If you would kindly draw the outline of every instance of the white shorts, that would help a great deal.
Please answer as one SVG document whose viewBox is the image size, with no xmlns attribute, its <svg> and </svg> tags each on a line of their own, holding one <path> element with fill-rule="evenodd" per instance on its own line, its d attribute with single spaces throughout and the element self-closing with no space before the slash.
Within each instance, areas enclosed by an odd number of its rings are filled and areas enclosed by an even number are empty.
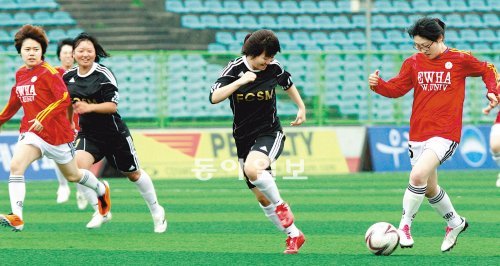
<svg viewBox="0 0 500 266">
<path fill-rule="evenodd" d="M 494 123 L 496 124 L 492 125 L 490 133 L 490 139 L 495 138 L 498 136 L 500 136 L 500 123 Z"/>
<path fill-rule="evenodd" d="M 48 143 L 33 132 L 25 132 L 20 135 L 18 139 L 18 143 L 26 144 L 27 145 L 32 145 L 40 149 L 42 156 L 46 156 L 46 157 L 54 160 L 58 164 L 65 164 L 69 162 L 73 159 L 75 155 L 75 150 L 72 142 L 55 146 Z"/>
<path fill-rule="evenodd" d="M 424 150 L 429 149 L 433 151 L 437 156 L 441 164 L 453 155 L 459 143 L 444 138 L 438 137 L 433 137 L 423 142 L 408 141 L 409 149 L 409 153 L 411 165 L 414 166 L 421 156 L 423 154 Z"/>
</svg>

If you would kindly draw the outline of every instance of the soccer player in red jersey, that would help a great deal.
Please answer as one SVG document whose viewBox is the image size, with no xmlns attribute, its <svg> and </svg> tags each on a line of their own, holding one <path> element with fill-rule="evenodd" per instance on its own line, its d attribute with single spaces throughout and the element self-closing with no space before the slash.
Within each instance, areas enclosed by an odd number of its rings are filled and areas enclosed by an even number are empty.
<svg viewBox="0 0 500 266">
<path fill-rule="evenodd" d="M 305 106 L 296 88 L 291 79 L 291 75 L 273 57 L 281 50 L 278 38 L 271 30 L 259 30 L 246 36 L 242 49 L 242 56 L 230 61 L 213 86 L 210 93 L 210 100 L 212 104 L 219 103 L 228 98 L 234 115 L 233 134 L 237 149 L 237 154 L 242 166 L 247 185 L 255 195 L 266 216 L 277 226 L 279 230 L 287 234 L 285 254 L 296 254 L 305 240 L 304 234 L 294 225 L 294 217 L 289 206 L 282 199 L 274 179 L 270 172 L 270 166 L 280 155 L 283 149 L 285 138 L 277 113 L 275 87 L 279 84 L 299 108 L 295 121 L 291 122 L 291 126 L 300 126 L 306 119 L 306 113 Z"/>
<path fill-rule="evenodd" d="M 58 71 L 43 60 L 47 48 L 48 40 L 45 33 L 41 27 L 25 25 L 16 33 L 14 41 L 16 49 L 26 64 L 16 72 L 16 83 L 12 89 L 9 101 L 0 114 L 0 126 L 14 116 L 22 106 L 24 113 L 20 128 L 20 136 L 10 164 L 9 190 L 12 212 L 11 214 L 0 214 L 0 223 L 5 226 L 10 226 L 15 232 L 24 229 L 23 214 L 23 206 L 26 192 L 24 174 L 28 166 L 34 161 L 44 156 L 54 160 L 59 169 L 64 175 L 68 181 L 77 182 L 95 191 L 99 196 L 100 212 L 104 215 L 109 212 L 111 205 L 107 183 L 100 182 L 90 171 L 78 169 L 74 158 L 75 150 L 73 146 L 74 133 L 67 115 L 67 110 L 70 105 L 70 101 L 67 89 Z"/>
<path fill-rule="evenodd" d="M 499 167 L 500 165 L 500 110 L 497 114 L 496 120 L 491 129 L 490 136 L 490 146 L 493 157 L 493 158 Z M 496 106 L 490 104 L 485 108 L 483 109 L 483 113 L 487 115 Z M 500 188 L 500 172 L 497 177 L 496 186 Z M 500 78 L 498 84 L 497 89 L 500 93 Z"/>
<path fill-rule="evenodd" d="M 380 78 L 378 70 L 371 74 L 368 81 L 371 89 L 377 93 L 390 98 L 396 98 L 404 95 L 413 88 L 414 92 L 414 98 L 410 122 L 409 143 L 409 153 L 412 166 L 408 185 L 403 198 L 403 213 L 399 228 L 401 248 L 412 247 L 414 242 L 410 231 L 412 222 L 424 198 L 427 197 L 431 205 L 448 224 L 441 248 L 443 252 L 449 251 L 456 243 L 458 235 L 466 229 L 468 225 L 466 219 L 458 215 L 445 191 L 438 184 L 437 167 L 452 156 L 461 138 L 463 104 L 465 92 L 465 79 L 469 76 L 481 76 L 487 88 L 487 97 L 492 105 L 497 105 L 496 70 L 492 64 L 480 61 L 467 52 L 447 47 L 444 42 L 445 36 L 445 24 L 439 19 L 426 17 L 418 20 L 408 31 L 414 42 L 414 48 L 419 51 L 405 60 L 398 75 L 387 81 Z"/>
</svg>

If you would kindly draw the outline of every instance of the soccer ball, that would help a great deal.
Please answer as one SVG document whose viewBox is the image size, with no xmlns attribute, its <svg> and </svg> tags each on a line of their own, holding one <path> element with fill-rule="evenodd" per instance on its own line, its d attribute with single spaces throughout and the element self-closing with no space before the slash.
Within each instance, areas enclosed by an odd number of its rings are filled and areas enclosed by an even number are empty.
<svg viewBox="0 0 500 266">
<path fill-rule="evenodd" d="M 365 240 L 367 247 L 369 251 L 376 255 L 383 255 L 387 256 L 393 253 L 399 244 L 399 236 L 396 228 L 392 224 L 385 222 L 378 222 L 369 227 L 365 235 Z"/>
</svg>

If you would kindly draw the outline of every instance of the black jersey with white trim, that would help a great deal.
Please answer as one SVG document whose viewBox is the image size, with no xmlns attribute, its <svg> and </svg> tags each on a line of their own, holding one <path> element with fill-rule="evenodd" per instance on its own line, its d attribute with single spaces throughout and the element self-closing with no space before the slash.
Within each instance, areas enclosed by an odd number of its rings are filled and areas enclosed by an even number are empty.
<svg viewBox="0 0 500 266">
<path fill-rule="evenodd" d="M 227 66 L 223 69 L 217 81 L 212 85 L 210 93 L 210 100 L 211 102 L 213 92 L 219 88 L 223 87 L 235 81 L 248 71 L 254 72 L 257 76 L 254 82 L 249 83 L 242 86 L 233 93 L 229 98 L 231 108 L 234 116 L 233 127 L 233 135 L 236 141 L 245 140 L 250 140 L 263 133 L 268 133 L 282 130 L 279 118 L 277 114 L 275 88 L 278 84 L 285 90 L 289 89 L 293 84 L 290 73 L 284 70 L 278 61 L 274 60 L 263 71 L 252 70 L 245 56 L 241 56 L 229 62 Z"/>
<path fill-rule="evenodd" d="M 72 102 L 83 101 L 96 104 L 107 102 L 113 102 L 118 105 L 119 97 L 116 79 L 112 72 L 106 67 L 98 63 L 94 63 L 91 69 L 88 73 L 81 75 L 78 67 L 73 67 L 64 74 L 63 79 L 68 89 Z M 95 113 L 80 114 L 79 124 L 82 132 L 91 135 L 113 135 L 122 132 L 127 129 L 125 124 L 118 113 L 106 114 Z"/>
</svg>

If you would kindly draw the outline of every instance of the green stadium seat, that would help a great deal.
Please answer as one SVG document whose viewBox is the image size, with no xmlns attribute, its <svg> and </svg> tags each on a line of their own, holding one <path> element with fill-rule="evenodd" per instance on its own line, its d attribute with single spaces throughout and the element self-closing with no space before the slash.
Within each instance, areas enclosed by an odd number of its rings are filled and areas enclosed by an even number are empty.
<svg viewBox="0 0 500 266">
<path fill-rule="evenodd" d="M 373 7 L 373 13 L 390 13 L 394 11 L 394 9 L 392 4 L 390 0 L 377 0 L 373 3 L 372 1 Z"/>
<path fill-rule="evenodd" d="M 339 13 L 339 11 L 336 6 L 334 1 L 319 1 L 318 4 L 318 8 L 324 12 L 327 13 Z"/>
<path fill-rule="evenodd" d="M 32 24 L 34 22 L 32 17 L 30 13 L 24 12 L 18 12 L 13 15 L 13 19 L 17 25 Z"/>
<path fill-rule="evenodd" d="M 487 4 L 484 0 L 469 0 L 469 5 L 471 9 L 471 10 L 475 11 L 484 12 L 488 11 L 492 11 L 492 7 Z M 498 6 L 499 3 L 497 1 L 496 5 Z"/>
<path fill-rule="evenodd" d="M 344 31 L 332 31 L 330 35 L 330 40 L 331 40 L 333 44 L 344 44 L 351 43 L 352 40 L 348 39 Z"/>
<path fill-rule="evenodd" d="M 476 42 L 472 44 L 473 50 L 476 51 L 490 51 L 491 49 L 490 45 L 488 43 Z"/>
<path fill-rule="evenodd" d="M 204 14 L 199 17 L 200 20 L 200 24 L 202 24 L 204 28 L 212 29 L 216 29 L 225 27 L 225 25 L 220 25 L 218 19 L 219 18 L 215 15 L 209 14 Z"/>
<path fill-rule="evenodd" d="M 328 36 L 327 33 L 323 32 L 312 32 L 311 35 L 311 39 L 316 41 L 318 44 L 323 45 L 331 43 L 331 41 Z"/>
<path fill-rule="evenodd" d="M 465 12 L 469 10 L 470 10 L 470 8 L 467 3 L 468 2 L 463 1 L 459 1 L 453 0 L 454 1 L 450 1 L 450 7 L 452 11 L 459 12 Z"/>
<path fill-rule="evenodd" d="M 14 0 L 0 0 L 0 10 L 14 10 L 19 8 L 19 7 L 18 3 Z"/>
<path fill-rule="evenodd" d="M 315 1 L 306 0 L 304 1 L 298 1 L 299 7 L 302 12 L 308 14 L 314 14 L 323 13 L 324 11 L 320 9 Z"/>
<path fill-rule="evenodd" d="M 68 30 L 67 31 L 67 36 L 70 38 L 74 38 L 80 34 L 80 33 L 84 32 L 84 30 L 80 28 L 72 28 Z"/>
<path fill-rule="evenodd" d="M 387 16 L 382 14 L 377 14 L 379 15 L 374 15 L 372 18 L 372 28 L 375 29 L 383 29 L 392 28 L 393 26 L 389 21 Z"/>
<path fill-rule="evenodd" d="M 494 42 L 498 41 L 497 37 L 495 35 L 494 31 L 490 29 L 482 29 L 478 31 L 478 41 Z"/>
<path fill-rule="evenodd" d="M 11 43 L 13 40 L 13 36 L 12 38 L 8 32 L 4 30 L 0 30 L 0 42 L 6 42 Z"/>
<path fill-rule="evenodd" d="M 338 12 L 343 13 L 351 13 L 351 0 L 338 0 L 337 3 L 337 8 Z"/>
<path fill-rule="evenodd" d="M 36 21 L 37 24 L 42 25 L 50 25 L 57 24 L 57 21 L 53 20 L 53 19 L 50 13 L 46 11 L 40 11 L 33 14 L 33 20 Z"/>
<path fill-rule="evenodd" d="M 486 0 L 487 5 L 490 7 L 492 11 L 500 11 L 500 5 L 498 5 L 498 0 Z"/>
<path fill-rule="evenodd" d="M 315 24 L 319 26 L 319 29 L 323 29 L 327 30 L 336 28 L 336 25 L 334 25 L 330 17 L 326 15 L 319 15 L 314 18 Z"/>
<path fill-rule="evenodd" d="M 365 33 L 361 31 L 349 31 L 347 35 L 347 37 L 352 43 L 357 44 L 365 44 L 366 42 L 366 40 Z"/>
<path fill-rule="evenodd" d="M 293 29 L 297 28 L 297 25 L 293 16 L 284 15 L 277 17 L 277 24 L 278 28 L 283 29 Z"/>
<path fill-rule="evenodd" d="M 215 41 L 220 44 L 229 44 L 237 42 L 238 40 L 235 39 L 233 34 L 231 32 L 227 32 L 223 31 L 224 32 L 216 32 L 215 37 Z"/>
<path fill-rule="evenodd" d="M 277 23 L 274 17 L 269 15 L 263 15 L 258 17 L 258 25 L 262 28 L 271 28 L 282 29 Z"/>
<path fill-rule="evenodd" d="M 321 27 L 315 23 L 313 17 L 308 15 L 302 15 L 297 17 L 297 26 L 302 29 L 306 29 L 313 30 L 318 29 Z"/>
<path fill-rule="evenodd" d="M 208 11 L 200 0 L 185 0 L 184 3 L 185 11 L 188 13 L 203 13 L 207 11 Z"/>
<path fill-rule="evenodd" d="M 337 28 L 342 29 L 350 29 L 354 28 L 354 27 L 348 17 L 344 15 L 337 15 L 339 16 L 334 16 L 332 20 L 333 24 L 336 25 Z"/>
<path fill-rule="evenodd" d="M 364 15 L 353 15 L 352 18 L 352 26 L 353 28 L 364 29 L 366 26 L 366 16 Z"/>
<path fill-rule="evenodd" d="M 428 0 L 413 0 L 412 3 L 412 8 L 414 11 L 421 12 L 425 12 L 423 13 L 434 11 L 434 8 L 430 5 Z"/>
<path fill-rule="evenodd" d="M 466 26 L 464 27 L 468 26 L 464 24 L 462 17 L 458 14 L 454 13 L 454 14 L 447 15 L 444 20 L 444 22 L 448 25 L 453 25 L 453 27 L 461 27 Z M 458 2 L 460 1 L 455 1 Z"/>
<path fill-rule="evenodd" d="M 70 14 L 64 11 L 57 11 L 52 14 L 52 19 L 56 21 L 58 25 L 75 25 L 76 23 L 74 19 L 70 16 Z"/>
<path fill-rule="evenodd" d="M 240 1 L 227 1 L 227 0 L 223 2 L 223 6 L 224 8 L 226 13 L 240 14 L 245 13 L 245 11 L 242 6 Z"/>
<path fill-rule="evenodd" d="M 465 14 L 464 17 L 464 23 L 469 27 L 480 28 L 484 27 L 483 23 L 479 15 L 477 14 Z"/>
<path fill-rule="evenodd" d="M 485 13 L 487 14 L 483 14 L 483 21 L 485 26 L 494 27 L 500 27 L 500 15 L 495 13 Z"/>
<path fill-rule="evenodd" d="M 255 14 L 262 14 L 268 12 L 264 9 L 263 9 L 259 1 L 247 0 L 245 2 L 244 0 L 242 5 L 245 12 Z"/>
<path fill-rule="evenodd" d="M 236 16 L 235 15 L 227 14 L 229 15 L 225 15 L 219 16 L 219 24 L 221 27 L 222 28 L 237 29 L 241 29 L 244 27 L 238 21 Z"/>
<path fill-rule="evenodd" d="M 186 11 L 185 6 L 184 8 L 183 1 L 181 0 L 166 0 L 165 3 L 166 11 L 177 13 L 185 13 Z"/>
<path fill-rule="evenodd" d="M 407 28 L 410 24 L 410 22 L 408 21 L 406 16 L 400 15 L 393 15 L 389 17 L 389 22 L 396 26 L 393 26 L 397 28 L 403 28 L 401 27 Z"/>
<path fill-rule="evenodd" d="M 261 2 L 262 6 L 262 9 L 265 10 L 266 13 L 280 13 L 282 12 L 278 2 L 273 0 L 267 0 Z"/>
<path fill-rule="evenodd" d="M 226 8 L 224 8 L 221 1 L 217 0 L 212 0 L 210 1 L 206 1 L 205 4 L 205 8 L 211 12 L 209 13 L 214 13 L 219 14 L 228 13 L 230 12 L 227 12 Z"/>
<path fill-rule="evenodd" d="M 281 4 L 281 9 L 284 14 L 300 14 L 304 13 L 304 11 L 300 9 L 299 5 L 298 5 L 297 1 L 282 1 Z"/>
<path fill-rule="evenodd" d="M 441 12 L 445 13 L 452 12 L 454 11 L 450 5 L 449 4 L 447 0 L 435 1 L 433 1 L 431 0 L 430 3 L 432 7 L 432 9 L 431 11 L 437 12 Z M 452 0 L 451 2 L 453 2 Z"/>
<path fill-rule="evenodd" d="M 57 42 L 62 39 L 67 38 L 67 35 L 65 31 L 61 29 L 54 29 L 48 31 L 47 36 L 51 42 Z"/>
<path fill-rule="evenodd" d="M 244 15 L 239 17 L 239 23 L 242 27 L 243 28 L 253 30 L 251 31 L 259 29 L 259 24 L 257 21 L 255 16 L 251 15 Z"/>
<path fill-rule="evenodd" d="M 393 7 L 395 11 L 399 13 L 399 12 L 406 13 L 414 13 L 414 9 L 413 11 L 410 5 L 410 2 L 404 1 L 393 1 Z"/>
</svg>

